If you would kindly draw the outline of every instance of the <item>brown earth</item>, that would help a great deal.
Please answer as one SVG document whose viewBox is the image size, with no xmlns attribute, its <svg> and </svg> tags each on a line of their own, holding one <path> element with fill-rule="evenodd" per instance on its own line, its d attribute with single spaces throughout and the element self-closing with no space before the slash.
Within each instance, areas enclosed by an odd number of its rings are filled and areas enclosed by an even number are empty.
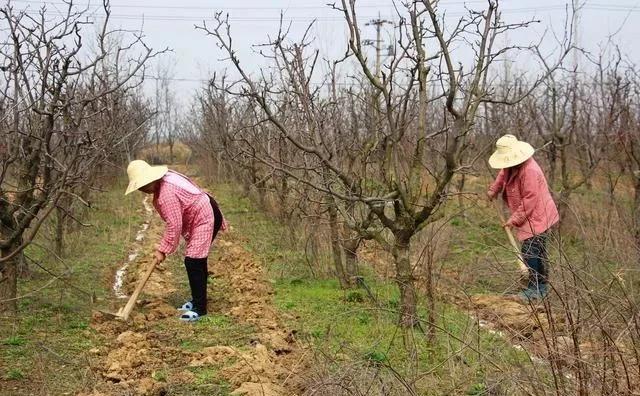
<svg viewBox="0 0 640 396">
<path fill-rule="evenodd" d="M 128 323 L 110 319 L 96 311 L 93 316 L 91 325 L 105 340 L 105 347 L 89 350 L 88 359 L 96 383 L 80 395 L 225 394 L 259 396 L 291 395 L 303 393 L 301 374 L 306 364 L 305 350 L 296 340 L 295 335 L 284 327 L 272 302 L 272 289 L 259 262 L 242 246 L 233 230 L 219 234 L 209 259 L 209 272 L 216 278 L 209 285 L 209 315 L 197 323 L 181 323 L 175 306 L 182 302 L 176 294 L 188 295 L 188 287 L 179 285 L 175 280 L 184 277 L 179 258 L 164 264 L 152 274 Z M 149 257 L 143 257 L 130 265 L 125 289 L 130 293 L 149 262 Z M 163 225 L 158 217 L 154 215 L 142 252 L 150 252 L 161 234 Z M 228 319 L 232 324 L 222 329 L 217 326 L 216 318 Z M 222 333 L 234 329 L 242 329 L 239 333 Z M 220 389 L 215 388 L 212 382 L 220 383 Z M 121 306 L 127 301 L 119 300 Z M 198 344 L 191 346 L 192 341 Z"/>
</svg>

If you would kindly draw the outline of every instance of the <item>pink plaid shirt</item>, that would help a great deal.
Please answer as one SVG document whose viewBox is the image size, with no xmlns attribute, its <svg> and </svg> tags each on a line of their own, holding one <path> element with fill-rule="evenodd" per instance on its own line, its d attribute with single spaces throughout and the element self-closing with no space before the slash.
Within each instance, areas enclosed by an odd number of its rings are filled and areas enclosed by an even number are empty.
<svg viewBox="0 0 640 396">
<path fill-rule="evenodd" d="M 548 187 L 547 181 L 541 168 L 534 159 L 531 158 L 517 168 L 509 169 L 501 169 L 494 183 L 490 186 L 489 191 L 492 196 L 502 193 L 503 198 L 506 202 L 512 214 L 507 222 L 516 228 L 518 239 L 522 241 L 544 232 L 560 221 L 557 208 Z"/>
<path fill-rule="evenodd" d="M 213 211 L 207 194 L 200 189 L 186 177 L 174 171 L 170 171 L 160 180 L 160 184 L 154 195 L 153 204 L 159 214 L 166 224 L 163 237 L 157 248 L 161 252 L 169 255 L 177 249 L 181 234 L 187 242 L 185 256 L 193 258 L 204 258 L 208 256 L 212 240 L 214 225 Z"/>
</svg>

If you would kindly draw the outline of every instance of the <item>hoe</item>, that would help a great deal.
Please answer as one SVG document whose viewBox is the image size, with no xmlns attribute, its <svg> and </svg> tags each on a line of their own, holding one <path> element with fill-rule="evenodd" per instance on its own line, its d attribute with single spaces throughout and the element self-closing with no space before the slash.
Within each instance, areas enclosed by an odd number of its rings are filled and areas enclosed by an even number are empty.
<svg viewBox="0 0 640 396">
<path fill-rule="evenodd" d="M 520 272 L 523 277 L 528 275 L 528 269 L 526 265 L 519 246 L 518 245 L 512 232 L 509 228 L 504 228 L 510 243 L 514 251 L 517 256 L 517 262 Z M 501 223 L 503 225 L 506 221 L 501 207 L 498 203 L 496 206 Z"/>
<path fill-rule="evenodd" d="M 141 291 L 150 277 L 155 268 L 157 264 L 157 260 L 154 258 L 152 262 L 142 278 L 139 281 L 135 289 L 124 308 L 121 308 L 115 313 L 107 311 L 99 310 L 98 311 L 107 316 L 111 318 L 119 319 L 125 321 L 127 321 L 134 307 L 138 297 Z"/>
</svg>

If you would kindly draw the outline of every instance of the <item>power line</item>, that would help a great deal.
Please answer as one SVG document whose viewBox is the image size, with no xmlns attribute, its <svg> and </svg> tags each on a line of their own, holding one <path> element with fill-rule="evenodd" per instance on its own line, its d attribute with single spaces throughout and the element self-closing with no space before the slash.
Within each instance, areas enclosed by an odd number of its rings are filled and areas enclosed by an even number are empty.
<svg viewBox="0 0 640 396">
<path fill-rule="evenodd" d="M 200 22 L 207 18 L 202 15 L 197 16 L 183 15 L 158 15 L 136 14 L 111 14 L 110 18 L 116 20 L 157 21 Z M 157 5 L 139 6 L 128 4 L 114 5 L 112 7 L 134 8 L 165 9 L 206 10 L 282 10 L 282 7 L 223 7 L 219 8 L 191 6 L 161 6 Z M 587 3 L 580 10 L 621 12 L 633 13 L 640 12 L 640 7 L 619 4 Z M 309 23 L 313 21 L 324 22 L 344 22 L 344 17 L 339 15 L 333 16 L 288 16 L 284 15 L 283 20 L 287 22 L 298 23 Z M 565 10 L 567 5 L 560 5 L 542 6 L 501 9 L 500 12 L 505 14 L 530 13 Z M 279 16 L 254 17 L 250 16 L 232 16 L 228 19 L 232 22 L 277 22 L 281 20 Z M 66 3 L 54 2 L 45 2 L 33 0 L 12 0 L 11 3 L 20 3 L 46 5 L 44 4 L 66 6 Z M 485 3 L 487 0 L 473 0 L 461 1 L 457 0 L 443 3 L 443 5 L 478 3 Z M 444 15 L 450 17 L 461 17 L 469 14 L 466 12 L 454 11 L 456 12 L 445 12 Z M 292 6 L 285 9 L 310 9 L 327 8 L 319 6 Z M 95 10 L 90 16 L 94 18 L 101 19 L 104 15 L 96 15 L 99 9 L 97 5 Z M 358 19 L 373 19 L 380 18 L 380 16 L 368 16 L 360 15 Z M 361 7 L 378 8 L 383 5 L 365 5 Z M 67 15 L 59 11 L 51 13 L 61 16 Z M 89 7 L 91 4 L 75 4 L 80 7 Z M 392 19 L 398 16 L 386 17 Z"/>
<path fill-rule="evenodd" d="M 208 18 L 201 16 L 171 15 L 150 15 L 142 14 L 138 15 L 124 14 L 113 14 L 109 17 L 114 20 L 163 21 L 192 22 L 200 22 Z M 284 16 L 282 21 L 295 23 L 302 22 L 308 23 L 313 21 L 324 22 L 344 22 L 343 16 L 327 17 L 297 16 L 291 17 Z M 537 7 L 501 10 L 502 13 L 507 14 L 529 13 L 536 12 L 565 10 L 564 6 L 553 6 L 551 7 Z M 640 8 L 633 7 L 621 8 L 614 8 L 607 6 L 586 6 L 581 10 L 624 12 L 633 13 L 640 12 Z M 230 17 L 229 22 L 279 22 L 281 17 Z M 453 12 L 444 14 L 449 17 L 459 17 L 467 15 L 467 13 L 461 12 Z M 372 19 L 377 18 L 377 16 L 359 16 L 359 19 Z M 103 16 L 94 14 L 90 15 L 95 18 L 102 18 Z M 66 14 L 60 13 L 56 15 L 63 16 Z"/>
<path fill-rule="evenodd" d="M 201 6 L 192 6 L 182 5 L 178 6 L 146 4 L 135 5 L 130 3 L 126 4 L 117 4 L 111 3 L 110 6 L 114 8 L 124 8 L 165 9 L 170 10 L 174 9 L 189 10 L 216 10 L 220 11 L 233 10 L 296 10 L 329 9 L 328 5 L 294 5 L 278 7 L 276 6 L 239 6 L 223 7 Z M 625 11 L 638 8 L 634 5 L 626 4 L 594 3 L 587 1 L 585 3 L 586 7 L 602 7 L 613 10 L 618 9 Z M 38 5 L 68 6 L 68 4 L 60 1 L 32 0 L 10 0 L 9 3 L 33 4 Z M 456 5 L 479 4 L 486 4 L 486 0 L 443 0 L 441 6 Z M 390 8 L 389 3 L 384 4 L 366 4 L 357 6 L 358 9 L 367 8 Z M 535 7 L 531 7 L 541 10 L 558 7 L 564 8 L 566 4 L 565 0 L 561 0 L 561 4 L 550 5 L 545 7 L 541 6 Z M 74 3 L 74 6 L 81 7 L 101 7 L 101 6 L 89 3 Z"/>
<path fill-rule="evenodd" d="M 221 11 L 232 10 L 278 10 L 301 9 L 329 9 L 328 5 L 297 5 L 280 7 L 270 6 L 242 6 L 222 7 L 200 6 L 178 6 L 148 5 L 136 5 L 130 4 L 109 4 L 114 8 L 134 8 L 157 9 L 171 9 L 194 10 L 217 10 Z M 67 6 L 67 4 L 62 2 L 56 1 L 19 0 L 11 0 L 12 3 L 34 4 L 41 5 L 52 5 Z M 442 5 L 454 5 L 473 4 L 486 3 L 486 0 L 453 0 L 451 1 L 444 1 Z M 387 8 L 391 5 L 388 3 L 384 4 L 372 4 L 358 5 L 358 8 Z M 76 3 L 75 6 L 82 7 L 89 7 L 94 5 L 87 3 Z"/>
<path fill-rule="evenodd" d="M 192 78 L 170 77 L 162 77 L 145 75 L 144 78 L 146 80 L 163 80 L 175 82 L 188 82 L 205 83 L 209 83 L 213 78 Z M 341 86 L 356 86 L 360 83 L 354 81 L 350 83 L 348 82 L 336 82 L 336 85 Z M 318 86 L 319 85 L 323 85 L 326 83 L 320 82 L 313 82 L 313 81 L 309 84 Z"/>
<path fill-rule="evenodd" d="M 111 8 L 125 8 L 160 9 L 171 10 L 175 9 L 188 10 L 208 10 L 213 11 L 254 10 L 258 11 L 267 10 L 300 10 L 329 9 L 327 5 L 318 6 L 310 5 L 296 5 L 283 7 L 269 6 L 239 6 L 225 7 L 195 6 L 145 5 L 136 5 L 130 4 L 111 4 Z M 601 10 L 610 11 L 639 11 L 638 7 L 627 4 L 592 3 L 587 1 L 583 9 Z M 514 12 L 549 11 L 560 9 L 565 9 L 567 5 L 563 0 L 563 4 L 544 6 L 527 7 L 510 9 L 501 9 L 501 12 L 505 12 L 509 13 Z M 21 0 L 10 0 L 10 3 L 16 3 L 42 5 L 65 6 L 69 4 L 57 1 Z M 485 4 L 487 0 L 451 0 L 441 2 L 442 6 L 452 5 Z M 153 16 L 146 16 L 145 19 L 154 18 L 160 18 L 157 20 L 168 20 L 168 18 L 181 19 L 185 19 L 196 18 L 189 16 Z M 385 4 L 371 4 L 359 5 L 358 8 L 389 8 L 389 3 Z M 89 3 L 74 3 L 75 6 L 83 8 L 93 7 L 100 8 L 102 7 Z M 113 18 L 139 18 L 139 16 L 127 15 L 120 15 Z M 456 16 L 466 15 L 466 12 L 454 12 L 449 14 Z M 376 18 L 374 17 L 363 17 L 366 18 Z M 339 16 L 337 19 L 343 20 Z"/>
</svg>

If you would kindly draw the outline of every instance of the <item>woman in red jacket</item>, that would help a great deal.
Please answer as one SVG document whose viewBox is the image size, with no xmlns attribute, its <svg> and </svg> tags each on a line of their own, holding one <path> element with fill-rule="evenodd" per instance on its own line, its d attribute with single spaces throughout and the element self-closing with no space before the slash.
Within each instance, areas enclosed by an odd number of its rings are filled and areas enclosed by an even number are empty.
<svg viewBox="0 0 640 396">
<path fill-rule="evenodd" d="M 522 254 L 529 270 L 529 285 L 520 295 L 524 299 L 540 299 L 545 297 L 548 292 L 548 275 L 547 248 L 548 230 L 559 221 L 559 214 L 548 187 L 547 181 L 542 170 L 538 164 L 532 157 L 535 151 L 532 146 L 525 142 L 519 141 L 512 135 L 503 135 L 496 143 L 496 149 L 489 160 L 489 165 L 495 169 L 501 169 L 494 183 L 490 186 L 487 195 L 492 200 L 500 193 L 512 214 L 503 227 L 515 229 L 517 237 L 522 243 Z"/>
</svg>

